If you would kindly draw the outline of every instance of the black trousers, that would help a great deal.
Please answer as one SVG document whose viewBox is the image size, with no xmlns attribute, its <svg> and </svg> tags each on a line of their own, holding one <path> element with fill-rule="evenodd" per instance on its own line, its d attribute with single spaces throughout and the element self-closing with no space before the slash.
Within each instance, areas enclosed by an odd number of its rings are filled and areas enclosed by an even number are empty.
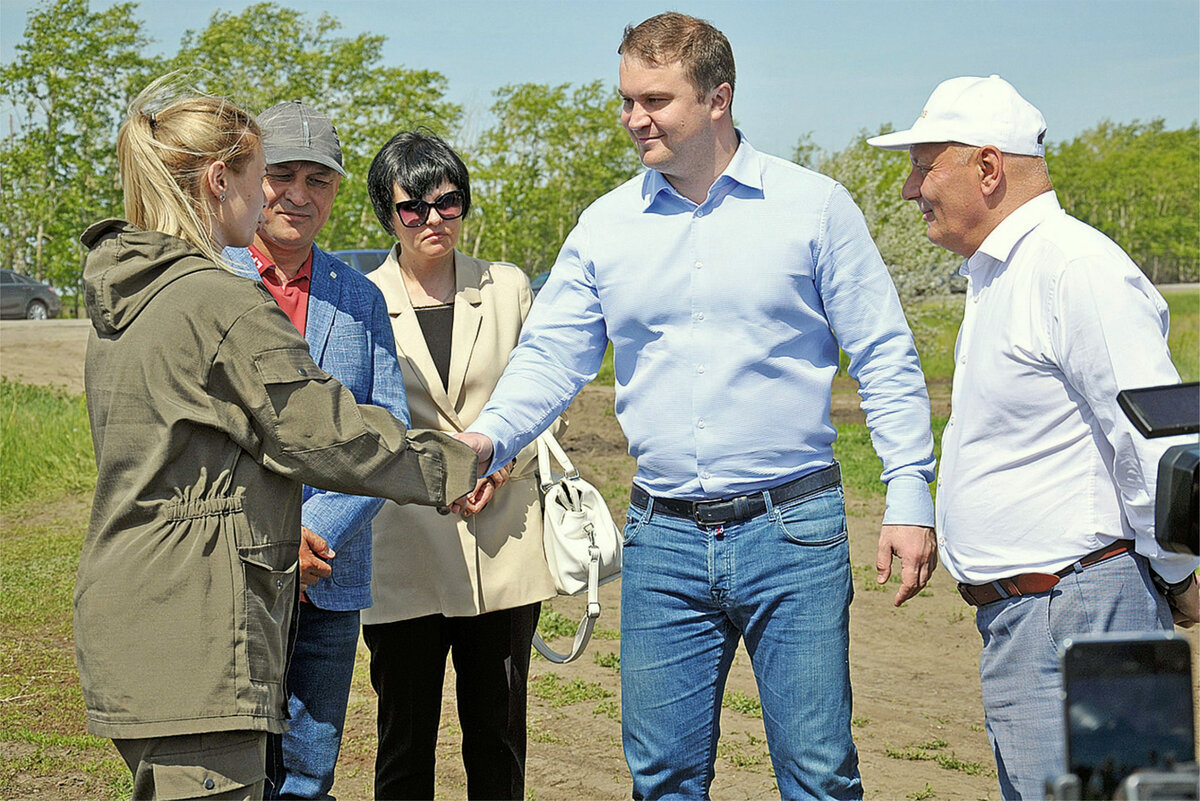
<svg viewBox="0 0 1200 801">
<path fill-rule="evenodd" d="M 540 612 L 540 603 L 468 617 L 429 616 L 397 622 L 363 626 L 364 639 L 371 653 L 370 676 L 378 698 L 378 750 L 375 772 L 376 799 L 433 799 L 434 769 L 447 653 L 451 655 L 457 678 L 456 696 L 463 739 L 462 751 L 469 799 L 524 799 L 527 685 L 531 643 Z"/>
</svg>

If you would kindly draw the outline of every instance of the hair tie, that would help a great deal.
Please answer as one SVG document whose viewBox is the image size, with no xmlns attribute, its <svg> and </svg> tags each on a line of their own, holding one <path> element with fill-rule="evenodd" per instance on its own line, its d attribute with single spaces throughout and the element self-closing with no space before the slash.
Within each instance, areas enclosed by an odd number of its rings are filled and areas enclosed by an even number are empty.
<svg viewBox="0 0 1200 801">
<path fill-rule="evenodd" d="M 156 128 L 157 124 L 156 116 L 154 112 L 149 112 L 149 121 L 150 127 L 153 131 Z"/>
</svg>

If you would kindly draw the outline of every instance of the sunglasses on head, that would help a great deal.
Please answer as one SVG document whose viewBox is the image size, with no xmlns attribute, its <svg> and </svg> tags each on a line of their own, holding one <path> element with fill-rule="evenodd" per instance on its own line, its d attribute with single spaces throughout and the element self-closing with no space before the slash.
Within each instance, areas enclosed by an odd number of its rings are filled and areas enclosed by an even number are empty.
<svg viewBox="0 0 1200 801">
<path fill-rule="evenodd" d="M 460 190 L 454 190 L 443 194 L 430 203 L 423 200 L 408 200 L 396 202 L 395 207 L 401 223 L 404 227 L 416 228 L 426 224 L 431 209 L 436 209 L 440 218 L 444 220 L 452 220 L 463 216 L 465 209 L 465 193 Z"/>
</svg>

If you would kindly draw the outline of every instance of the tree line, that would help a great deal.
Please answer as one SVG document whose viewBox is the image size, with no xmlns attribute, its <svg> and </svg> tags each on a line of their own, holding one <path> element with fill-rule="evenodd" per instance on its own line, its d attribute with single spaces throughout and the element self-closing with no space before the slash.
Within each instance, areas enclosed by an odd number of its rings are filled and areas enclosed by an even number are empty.
<svg viewBox="0 0 1200 801">
<path fill-rule="evenodd" d="M 90 10 L 87 0 L 47 0 L 31 11 L 13 62 L 0 66 L 0 99 L 11 111 L 0 149 L 0 265 L 67 288 L 79 287 L 84 254 L 77 237 L 94 220 L 123 214 L 114 140 L 128 102 L 154 77 L 179 70 L 197 90 L 225 96 L 255 113 L 283 100 L 303 100 L 325 113 L 337 124 L 348 174 L 320 244 L 329 249 L 391 246 L 375 218 L 364 187 L 368 166 L 378 148 L 397 131 L 424 126 L 445 137 L 463 156 L 471 172 L 474 208 L 464 227 L 460 248 L 479 257 L 515 262 L 532 275 L 548 269 L 583 207 L 641 169 L 634 150 L 617 121 L 621 103 L 612 85 L 601 80 L 580 86 L 526 83 L 501 87 L 494 94 L 489 125 L 480 131 L 460 106 L 447 99 L 448 81 L 438 72 L 383 64 L 386 37 L 370 34 L 344 36 L 336 18 L 326 13 L 314 18 L 270 1 L 236 13 L 216 12 L 204 29 L 185 33 L 174 56 L 152 57 L 135 2 L 121 3 L 102 11 Z M 1156 282 L 1195 281 L 1200 273 L 1200 133 L 1195 122 L 1185 130 L 1169 130 L 1160 119 L 1146 124 L 1103 122 L 1073 140 L 1049 146 L 1047 158 L 1063 207 L 1117 240 Z M 800 137 L 792 158 L 842 182 L 857 200 L 904 299 L 947 290 L 960 260 L 926 241 L 920 218 L 898 195 L 909 165 L 904 154 L 884 153 L 866 145 L 866 130 L 844 149 L 830 153 L 817 149 L 808 135 Z"/>
</svg>

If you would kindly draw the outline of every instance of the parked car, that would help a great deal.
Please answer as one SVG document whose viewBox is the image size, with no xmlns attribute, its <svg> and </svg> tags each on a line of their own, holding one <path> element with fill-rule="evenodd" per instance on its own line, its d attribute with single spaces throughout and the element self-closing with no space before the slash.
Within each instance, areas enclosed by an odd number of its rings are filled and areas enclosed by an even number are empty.
<svg viewBox="0 0 1200 801">
<path fill-rule="evenodd" d="M 390 251 L 386 249 L 362 249 L 360 250 L 346 250 L 332 251 L 331 254 L 364 274 L 372 272 L 382 264 Z"/>
<path fill-rule="evenodd" d="M 49 285 L 4 268 L 0 268 L 0 318 L 42 320 L 57 317 L 61 310 L 61 301 L 57 290 Z"/>
</svg>

